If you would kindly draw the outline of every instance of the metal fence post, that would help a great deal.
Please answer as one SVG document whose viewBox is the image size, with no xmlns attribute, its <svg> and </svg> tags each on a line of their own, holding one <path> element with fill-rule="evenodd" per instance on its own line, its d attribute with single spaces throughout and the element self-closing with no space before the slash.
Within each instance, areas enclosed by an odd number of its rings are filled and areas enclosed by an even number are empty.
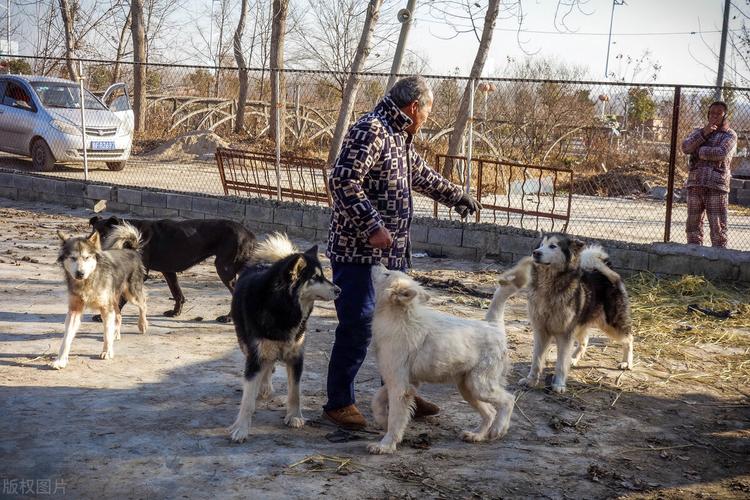
<svg viewBox="0 0 750 500">
<path fill-rule="evenodd" d="M 475 84 L 475 80 L 470 79 L 468 83 L 469 87 L 469 107 L 468 130 L 468 142 L 466 152 L 466 162 L 467 160 L 466 171 L 465 188 L 468 193 L 471 185 L 473 138 L 474 112 Z"/>
<path fill-rule="evenodd" d="M 665 220 L 664 243 L 669 242 L 671 238 L 671 225 L 674 185 L 676 158 L 676 154 L 678 135 L 680 107 L 681 91 L 681 86 L 676 86 L 674 92 L 671 138 L 670 141 L 670 151 L 668 171 L 668 179 Z"/>
<path fill-rule="evenodd" d="M 277 73 L 275 80 L 275 94 L 280 102 L 278 103 L 273 111 L 275 115 L 275 165 L 277 188 L 277 200 L 281 201 L 280 170 L 280 150 L 281 146 L 280 141 L 280 112 L 279 108 L 281 104 L 279 80 L 281 70 L 275 69 Z"/>
<path fill-rule="evenodd" d="M 79 59 L 79 85 L 80 99 L 81 121 L 82 144 L 84 164 L 84 180 L 88 182 L 88 159 L 86 139 L 86 129 L 84 97 L 85 96 L 83 82 L 84 78 L 83 67 L 83 63 Z"/>
</svg>

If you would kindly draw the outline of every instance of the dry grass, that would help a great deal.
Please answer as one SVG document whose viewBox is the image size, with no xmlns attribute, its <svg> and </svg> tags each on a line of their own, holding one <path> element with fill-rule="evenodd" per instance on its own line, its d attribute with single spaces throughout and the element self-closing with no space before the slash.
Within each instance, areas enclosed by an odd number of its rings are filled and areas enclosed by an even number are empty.
<svg viewBox="0 0 750 500">
<path fill-rule="evenodd" d="M 685 276 L 673 279 L 660 279 L 649 273 L 641 273 L 627 280 L 627 287 L 630 294 L 634 333 L 637 340 L 637 350 L 642 365 L 654 374 L 666 380 L 687 379 L 715 386 L 731 386 L 735 388 L 750 385 L 750 306 L 748 289 L 724 285 L 718 286 L 699 276 Z M 726 320 L 687 310 L 689 304 L 697 304 L 701 307 L 717 311 L 732 310 L 732 316 Z"/>
</svg>

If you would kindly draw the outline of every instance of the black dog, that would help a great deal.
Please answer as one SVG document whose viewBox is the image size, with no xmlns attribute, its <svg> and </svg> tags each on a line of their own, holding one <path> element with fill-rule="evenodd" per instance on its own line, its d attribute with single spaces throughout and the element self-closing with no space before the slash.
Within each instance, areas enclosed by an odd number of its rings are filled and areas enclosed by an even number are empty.
<svg viewBox="0 0 750 500">
<path fill-rule="evenodd" d="M 231 439 L 236 442 L 242 442 L 248 437 L 257 397 L 266 398 L 272 394 L 271 375 L 275 362 L 285 362 L 287 369 L 287 404 L 285 420 L 286 425 L 296 428 L 305 425 L 301 410 L 301 397 L 300 380 L 302 375 L 306 324 L 316 300 L 334 300 L 340 291 L 324 274 L 319 260 L 316 246 L 301 254 L 285 235 L 275 233 L 257 246 L 252 263 L 240 275 L 233 298 L 231 311 L 240 347 L 246 357 L 242 400 L 238 415 L 230 430 Z"/>
<path fill-rule="evenodd" d="M 111 229 L 124 221 L 128 222 L 140 231 L 143 241 L 141 249 L 143 262 L 147 272 L 153 270 L 163 274 L 175 301 L 174 309 L 163 314 L 170 317 L 180 316 L 185 299 L 178 282 L 176 273 L 184 271 L 215 255 L 215 268 L 221 280 L 231 292 L 234 288 L 238 272 L 250 258 L 255 244 L 255 236 L 242 225 L 233 221 L 223 219 L 178 221 L 169 219 L 155 220 L 120 219 L 114 216 L 104 219 L 99 216 L 94 216 L 88 222 L 105 240 Z M 220 322 L 230 322 L 232 317 L 228 314 L 215 318 Z M 121 299 L 121 307 L 126 303 Z"/>
</svg>

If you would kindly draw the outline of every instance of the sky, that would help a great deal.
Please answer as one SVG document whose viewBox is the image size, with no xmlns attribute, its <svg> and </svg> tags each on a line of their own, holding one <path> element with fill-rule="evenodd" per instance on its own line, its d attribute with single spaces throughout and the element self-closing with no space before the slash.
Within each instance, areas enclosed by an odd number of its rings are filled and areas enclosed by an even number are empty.
<svg viewBox="0 0 750 500">
<path fill-rule="evenodd" d="M 651 61 L 662 66 L 655 82 L 668 84 L 715 85 L 724 0 L 625 0 L 625 4 L 614 7 L 609 68 L 620 79 L 630 82 L 652 82 L 649 71 L 633 75 L 633 67 L 622 63 L 626 57 L 639 58 L 648 50 Z M 518 17 L 498 19 L 490 53 L 485 66 L 484 76 L 508 77 L 508 57 L 521 61 L 528 57 L 549 59 L 568 66 L 587 67 L 585 79 L 604 80 L 608 37 L 614 0 L 578 0 L 583 12 L 576 10 L 567 17 L 564 26 L 555 15 L 558 0 L 520 0 L 524 16 L 522 32 L 518 33 Z M 455 36 L 455 30 L 431 14 L 429 5 L 432 0 L 417 0 L 414 24 L 408 40 L 408 48 L 429 62 L 425 73 L 468 75 L 478 46 L 475 34 L 466 33 Z M 198 24 L 207 32 L 211 0 L 185 0 L 178 16 L 182 23 L 179 36 L 170 39 L 171 50 L 166 53 L 179 54 L 192 47 L 190 40 L 196 41 Z M 395 21 L 396 10 L 407 5 L 407 0 L 386 0 L 380 22 Z M 209 59 L 190 54 L 177 56 L 175 62 L 206 64 Z M 725 80 L 740 81 L 731 69 L 736 58 L 729 49 Z M 733 6 L 729 30 L 737 30 L 744 19 Z M 745 0 L 734 0 L 735 4 L 745 6 Z M 229 0 L 234 13 L 237 1 Z M 745 69 L 746 80 L 750 80 L 750 69 Z M 564 5 L 576 0 L 559 0 Z M 307 0 L 291 0 L 305 5 Z M 355 0 L 365 6 L 368 0 Z M 21 53 L 28 54 L 28 50 L 21 48 Z M 35 38 L 29 33 L 27 40 Z"/>
<path fill-rule="evenodd" d="M 615 6 L 609 64 L 609 71 L 630 79 L 633 70 L 615 58 L 619 54 L 640 57 L 646 49 L 650 51 L 652 60 L 662 65 L 656 82 L 710 85 L 715 83 L 719 51 L 724 0 L 625 0 L 625 5 Z M 529 55 L 550 58 L 567 64 L 588 66 L 591 79 L 604 79 L 608 36 L 613 0 L 590 0 L 582 6 L 588 16 L 577 11 L 566 18 L 566 24 L 571 32 L 559 32 L 560 26 L 556 29 L 554 16 L 557 0 L 532 0 L 523 2 L 524 10 L 523 34 L 517 35 L 518 19 L 498 19 L 492 43 L 492 48 L 485 67 L 485 75 L 502 76 L 508 57 L 523 59 Z M 427 8 L 418 3 L 413 30 L 409 36 L 409 48 L 428 58 L 432 73 L 444 74 L 458 69 L 460 75 L 468 75 L 478 44 L 474 34 L 463 34 L 451 40 L 439 39 L 455 33 L 452 29 L 430 18 Z M 739 27 L 740 18 L 730 21 L 730 29 Z M 648 77 L 645 73 L 639 76 L 642 81 Z M 725 78 L 733 77 L 730 70 Z M 525 43 L 519 46 L 518 37 Z M 540 30 L 548 33 L 532 33 Z"/>
</svg>

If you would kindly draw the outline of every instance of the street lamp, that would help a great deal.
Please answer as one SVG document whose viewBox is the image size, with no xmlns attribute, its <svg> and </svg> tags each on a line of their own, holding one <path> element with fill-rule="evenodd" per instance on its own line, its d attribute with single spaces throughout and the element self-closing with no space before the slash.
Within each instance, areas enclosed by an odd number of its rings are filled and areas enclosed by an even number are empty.
<svg viewBox="0 0 750 500">
<path fill-rule="evenodd" d="M 608 64 L 610 51 L 612 32 L 614 12 L 616 6 L 621 5 L 626 5 L 625 0 L 613 0 L 609 31 L 608 41 L 607 48 L 607 53 L 605 67 L 605 78 L 608 78 Z"/>
</svg>

